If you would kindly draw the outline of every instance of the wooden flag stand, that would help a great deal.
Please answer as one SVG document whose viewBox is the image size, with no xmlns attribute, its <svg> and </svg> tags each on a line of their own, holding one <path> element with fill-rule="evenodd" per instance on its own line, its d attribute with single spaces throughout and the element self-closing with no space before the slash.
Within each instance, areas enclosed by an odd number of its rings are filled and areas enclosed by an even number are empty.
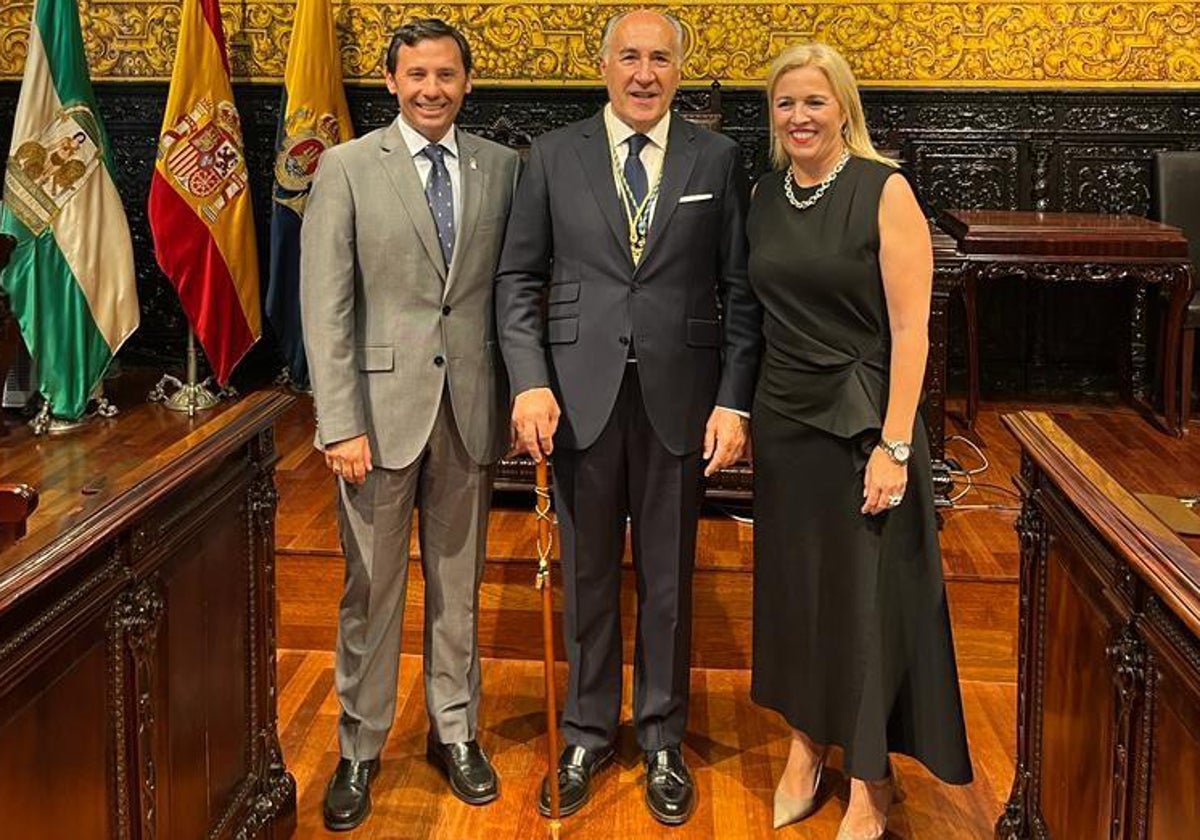
<svg viewBox="0 0 1200 840">
<path fill-rule="evenodd" d="M 550 563 L 553 541 L 547 459 L 543 456 L 536 464 L 535 480 L 538 566 L 536 586 L 542 592 L 542 605 L 547 734 L 547 775 L 550 797 L 550 817 L 548 833 L 552 840 L 558 840 L 561 828 L 560 813 L 560 796 L 557 769 L 559 751 L 555 680 L 554 676 L 555 662 L 553 639 L 554 630 L 553 613 L 553 592 Z"/>
</svg>

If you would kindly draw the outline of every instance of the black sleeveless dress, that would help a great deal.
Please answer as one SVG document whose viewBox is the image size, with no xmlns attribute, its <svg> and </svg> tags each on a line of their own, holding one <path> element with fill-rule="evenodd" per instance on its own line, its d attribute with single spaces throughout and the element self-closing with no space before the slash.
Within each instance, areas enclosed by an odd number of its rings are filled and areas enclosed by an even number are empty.
<svg viewBox="0 0 1200 840">
<path fill-rule="evenodd" d="M 898 507 L 873 517 L 860 514 L 865 466 L 879 438 L 886 407 L 890 358 L 890 332 L 879 264 L 878 206 L 884 182 L 896 169 L 853 156 L 825 195 L 812 207 L 798 212 L 785 198 L 782 172 L 768 174 L 758 184 L 748 216 L 751 284 L 763 304 L 765 349 L 752 417 L 754 456 L 755 581 L 752 697 L 816 741 L 844 747 L 846 773 L 859 779 L 884 779 L 889 751 L 913 756 L 945 782 L 966 784 L 972 779 L 936 529 L 928 444 L 921 417 L 915 424 L 906 495 Z M 807 198 L 814 190 L 796 188 L 796 198 Z"/>
</svg>

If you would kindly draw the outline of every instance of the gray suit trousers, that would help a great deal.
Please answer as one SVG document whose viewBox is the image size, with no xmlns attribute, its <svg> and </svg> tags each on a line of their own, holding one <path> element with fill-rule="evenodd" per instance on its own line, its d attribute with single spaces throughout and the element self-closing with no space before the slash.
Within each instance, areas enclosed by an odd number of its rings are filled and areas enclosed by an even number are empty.
<svg viewBox="0 0 1200 840">
<path fill-rule="evenodd" d="M 338 481 L 340 535 L 346 563 L 345 587 L 340 607 L 336 654 L 335 684 L 342 710 L 338 728 L 341 756 L 361 760 L 376 758 L 383 749 L 395 712 L 413 506 L 419 507 L 419 543 L 425 582 L 424 672 L 426 706 L 432 731 L 443 744 L 475 739 L 480 691 L 480 666 L 477 639 L 478 592 L 483 571 L 493 468 L 474 463 L 465 449 L 455 423 L 449 397 L 445 392 L 427 445 L 415 462 L 399 470 L 375 468 L 360 486 Z"/>
</svg>

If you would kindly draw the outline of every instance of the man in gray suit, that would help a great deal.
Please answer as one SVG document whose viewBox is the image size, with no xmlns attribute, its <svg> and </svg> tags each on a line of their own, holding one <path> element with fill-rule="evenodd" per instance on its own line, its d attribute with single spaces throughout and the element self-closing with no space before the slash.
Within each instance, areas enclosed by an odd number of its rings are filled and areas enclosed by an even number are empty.
<svg viewBox="0 0 1200 840">
<path fill-rule="evenodd" d="M 385 81 L 401 107 L 394 123 L 324 153 L 307 205 L 302 234 L 302 314 L 318 421 L 317 441 L 337 478 L 340 535 L 347 566 L 337 636 L 335 683 L 342 710 L 339 726 L 341 758 L 327 790 L 323 817 L 331 830 L 353 829 L 370 813 L 370 783 L 394 718 L 412 513 L 419 498 L 420 550 L 426 585 L 424 653 L 425 698 L 430 721 L 427 756 L 447 776 L 454 795 L 474 805 L 498 796 L 496 775 L 476 739 L 480 687 L 477 618 L 494 463 L 509 445 L 507 390 L 494 336 L 493 280 L 518 171 L 517 153 L 455 128 L 454 122 L 471 84 L 471 50 L 462 34 L 438 19 L 419 19 L 400 28 L 388 49 Z"/>
<path fill-rule="evenodd" d="M 497 281 L 497 313 L 501 342 L 514 393 L 513 422 L 519 446 L 537 459 L 553 451 L 556 503 L 562 537 L 565 645 L 571 671 L 562 725 L 567 746 L 558 765 L 563 814 L 571 814 L 587 802 L 592 776 L 611 760 L 621 705 L 620 580 L 627 516 L 638 583 L 637 635 L 634 668 L 634 721 L 647 764 L 646 802 L 655 818 L 672 825 L 687 821 L 696 804 L 695 788 L 680 749 L 687 719 L 691 590 L 702 472 L 709 474 L 741 457 L 758 361 L 760 313 L 747 281 L 744 225 L 746 190 L 736 143 L 692 125 L 668 111 L 681 74 L 682 32 L 677 20 L 656 11 L 642 10 L 616 16 L 606 28 L 601 66 L 611 101 L 601 113 L 538 138 L 513 204 Z M 545 784 L 539 806 L 549 808 Z"/>
</svg>

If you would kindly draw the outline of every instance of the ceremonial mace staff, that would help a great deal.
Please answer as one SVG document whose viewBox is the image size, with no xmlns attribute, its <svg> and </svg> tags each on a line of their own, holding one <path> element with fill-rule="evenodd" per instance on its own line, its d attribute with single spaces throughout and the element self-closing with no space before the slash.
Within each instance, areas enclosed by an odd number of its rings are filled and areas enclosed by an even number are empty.
<svg viewBox="0 0 1200 840">
<path fill-rule="evenodd" d="M 553 605 L 553 592 L 550 561 L 553 543 L 552 521 L 550 515 L 550 494 L 547 460 L 544 455 L 536 464 L 535 479 L 538 567 L 535 586 L 542 592 L 542 612 L 547 732 L 547 760 L 550 801 L 549 837 L 558 840 L 561 826 L 559 782 L 557 772 L 558 750 L 557 712 L 556 707 Z"/>
</svg>

